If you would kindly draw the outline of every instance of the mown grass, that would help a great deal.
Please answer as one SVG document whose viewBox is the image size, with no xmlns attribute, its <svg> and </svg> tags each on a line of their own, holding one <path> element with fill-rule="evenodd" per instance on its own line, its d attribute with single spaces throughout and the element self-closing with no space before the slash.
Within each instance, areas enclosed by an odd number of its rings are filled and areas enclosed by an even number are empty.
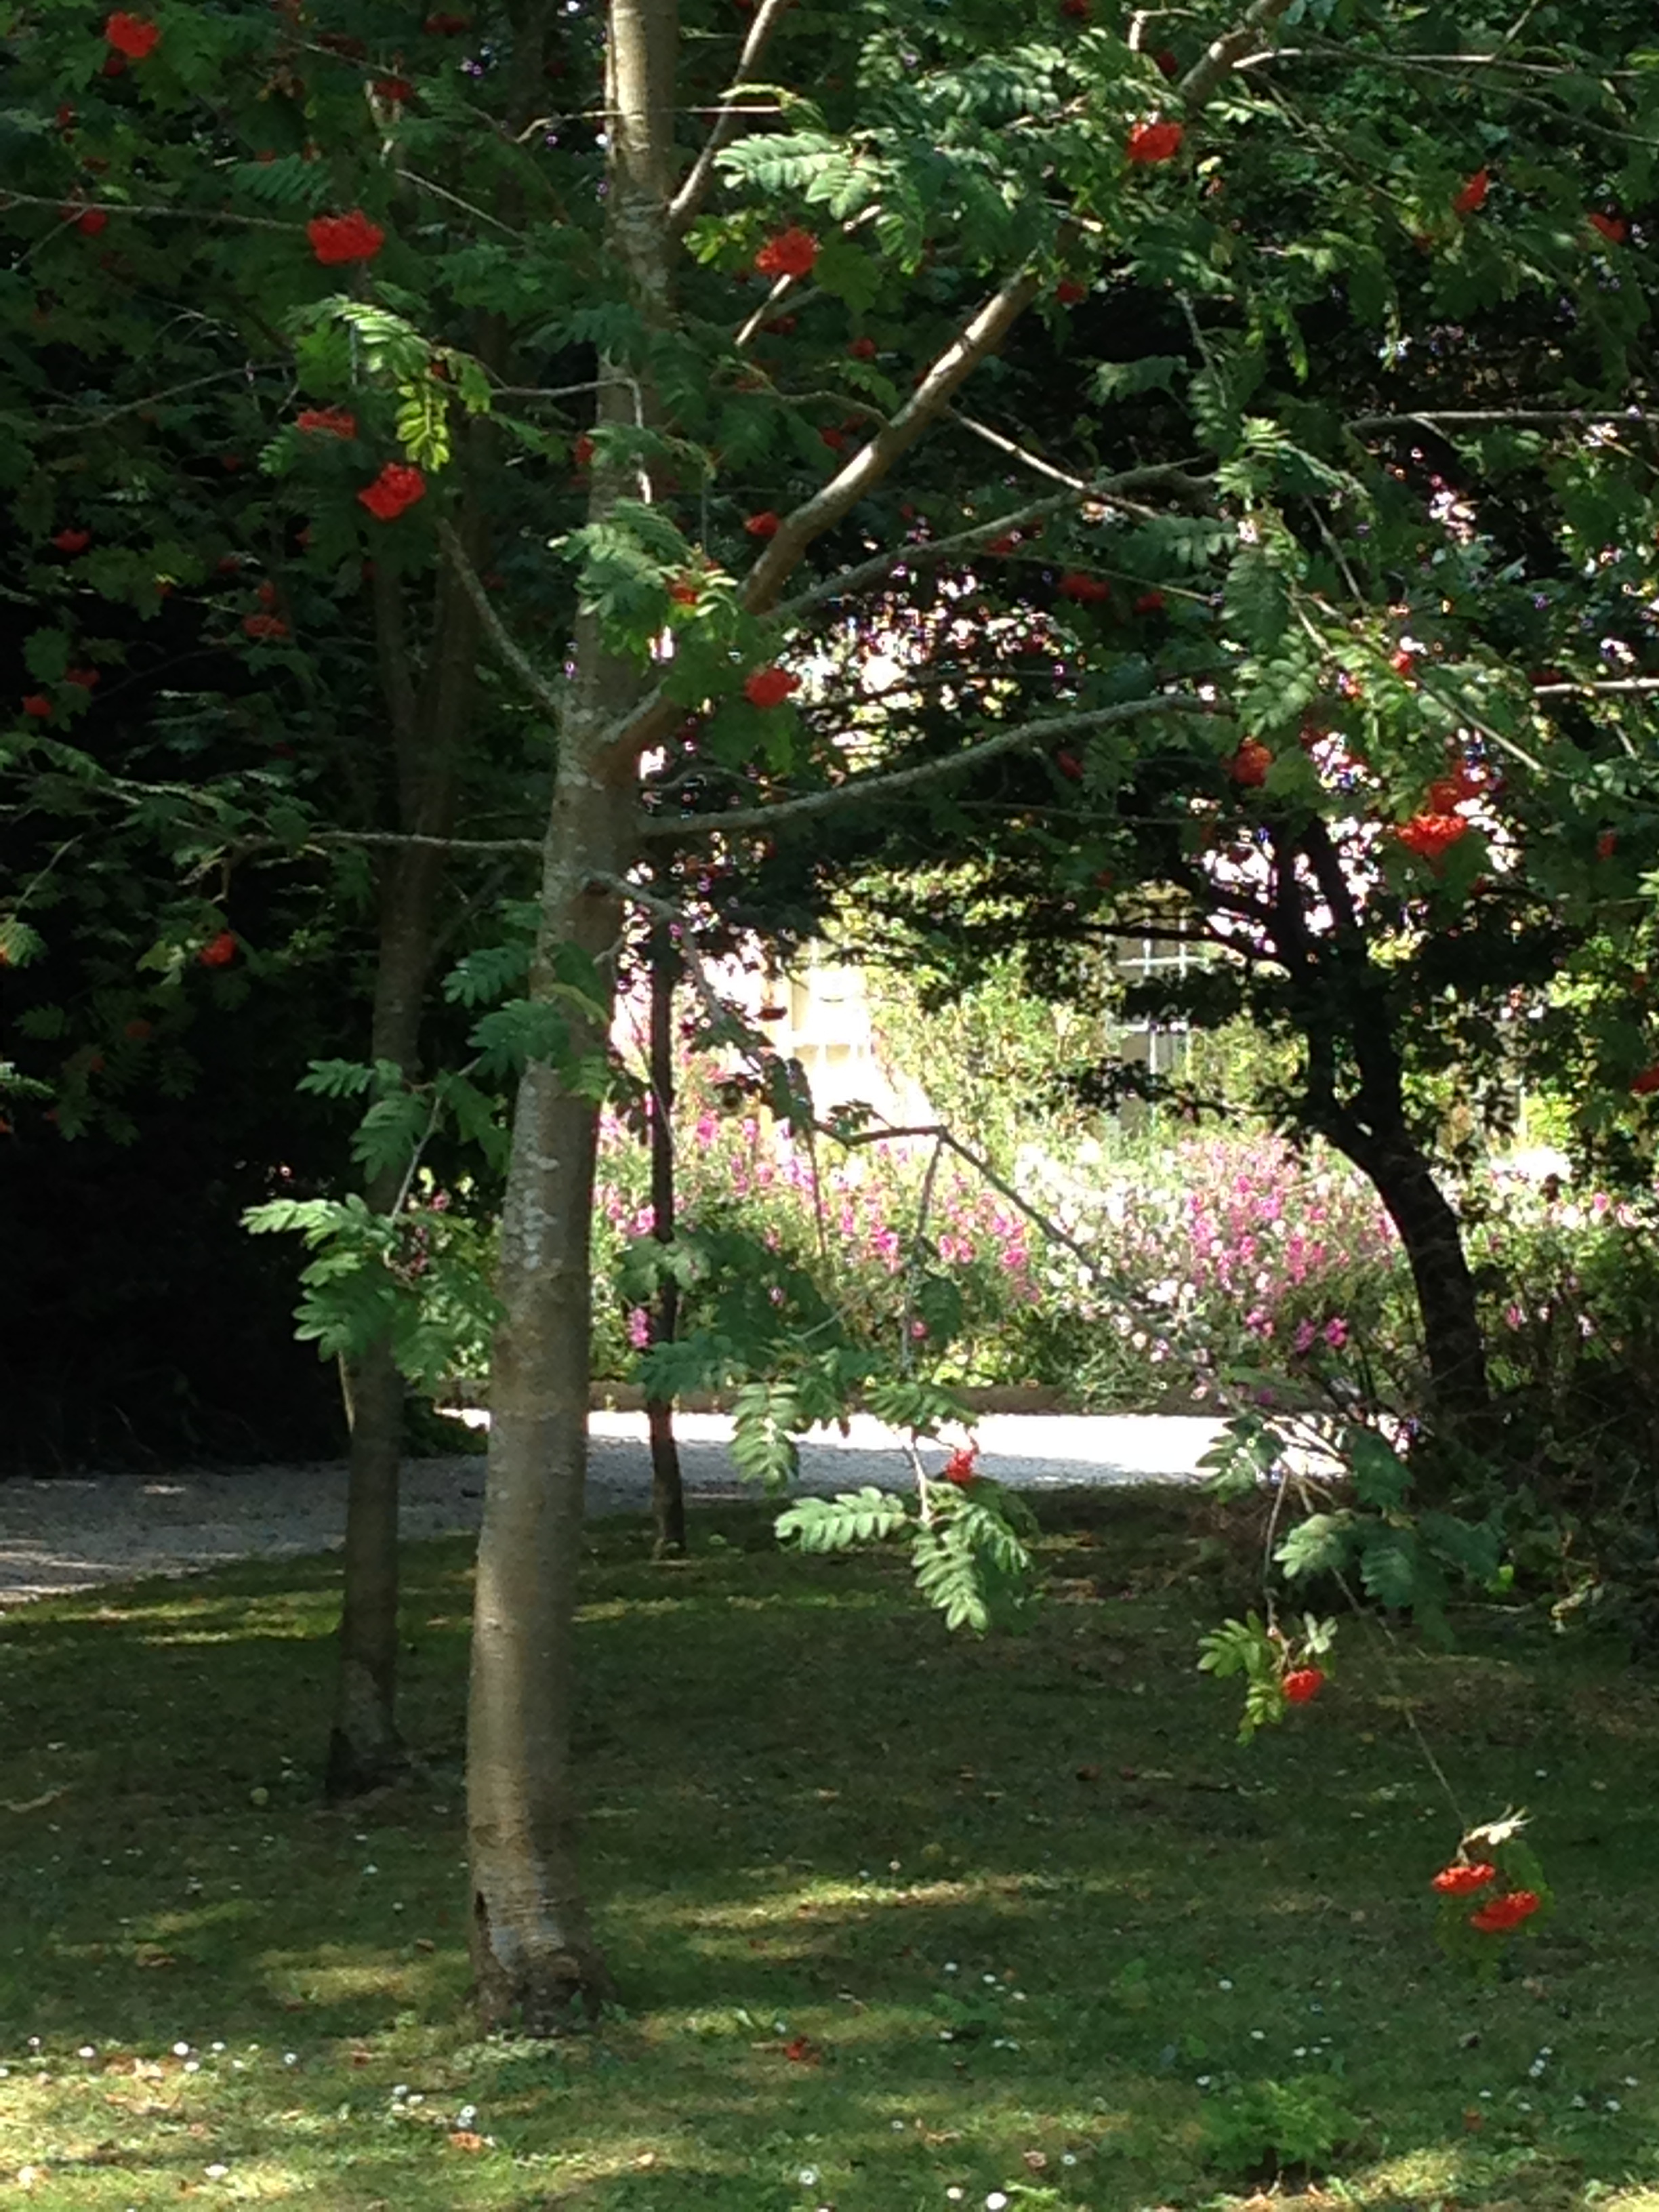
<svg viewBox="0 0 1659 2212">
<path fill-rule="evenodd" d="M 1195 1636 L 1244 1595 L 1188 1504 L 1119 1494 L 1048 1503 L 1049 1603 L 1018 1640 L 954 1641 L 915 1606 L 896 1563 L 803 1561 L 779 1555 L 760 1509 L 700 1515 L 693 1560 L 653 1566 L 638 1524 L 596 1529 L 583 1635 L 586 1869 L 624 2004 L 592 2035 L 551 2045 L 478 2038 L 466 2014 L 460 1771 L 469 1560 L 459 1542 L 416 1547 L 407 1559 L 407 1714 L 427 1767 L 422 1782 L 343 1816 L 320 1808 L 314 1779 L 329 1692 L 333 1562 L 280 1563 L 23 1608 L 1 1623 L 0 2199 L 78 2211 L 298 2201 L 340 2211 L 940 2212 L 986 2201 L 1118 2212 L 1243 2198 L 1270 2174 L 1226 2119 L 1243 2090 L 1323 2105 L 1339 2145 L 1285 2191 L 1371 2207 L 1659 2208 L 1659 1857 L 1652 1827 L 1659 1695 L 1610 1648 L 1565 1644 L 1522 1611 L 1472 1619 L 1460 1653 L 1380 1657 L 1350 1632 L 1334 1686 L 1249 1751 L 1234 1745 L 1235 1697 L 1194 1672 Z M 1472 1989 L 1434 1951 L 1428 1881 L 1458 1826 L 1407 1724 L 1407 1704 L 1474 1815 L 1524 1802 L 1561 1907 L 1496 1988 Z"/>
</svg>

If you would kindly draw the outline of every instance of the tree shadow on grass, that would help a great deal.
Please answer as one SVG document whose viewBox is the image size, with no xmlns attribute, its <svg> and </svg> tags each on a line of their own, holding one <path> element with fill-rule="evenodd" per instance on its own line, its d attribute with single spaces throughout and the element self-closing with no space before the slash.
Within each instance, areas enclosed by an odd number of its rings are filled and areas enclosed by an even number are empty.
<svg viewBox="0 0 1659 2212">
<path fill-rule="evenodd" d="M 1625 1687 L 1615 1753 L 1568 1661 L 1523 1650 L 1500 1670 L 1447 1656 L 1409 1662 L 1420 1711 L 1456 1715 L 1458 1786 L 1482 1803 L 1516 1796 L 1516 1748 L 1489 1740 L 1522 1684 L 1533 1713 L 1573 1717 L 1547 1807 L 1552 1873 L 1575 1894 L 1571 1928 L 1530 1947 L 1514 1980 L 1483 1994 L 1453 1980 L 1431 1949 L 1425 1881 L 1446 1853 L 1449 1815 L 1405 1732 L 1396 1674 L 1351 1661 L 1331 1701 L 1242 1753 L 1225 1696 L 1193 1671 L 1194 1636 L 1214 1615 L 1187 1577 L 1194 1525 L 1130 1498 L 1045 1504 L 1060 1599 L 1020 1640 L 954 1642 L 913 1604 L 901 1565 L 781 1557 L 760 1511 L 722 1513 L 723 1546 L 653 1567 L 643 1526 L 595 1528 L 581 1641 L 586 1867 L 623 2005 L 592 2036 L 551 2046 L 480 2040 L 466 2017 L 459 1751 L 470 1593 L 465 1544 L 413 1548 L 405 1580 L 405 1710 L 423 1778 L 342 1814 L 319 1808 L 314 1780 L 328 1707 L 337 1560 L 280 1562 L 32 1607 L 0 1625 L 9 1801 L 34 1808 L 1 1815 L 0 2061 L 13 2068 L 0 2113 L 0 2179 L 38 2153 L 70 2178 L 55 2203 L 104 2206 L 95 2177 L 118 2172 L 146 2208 L 222 2161 L 270 2194 L 308 2189 L 332 2207 L 573 2207 L 573 2212 L 772 2211 L 823 2201 L 845 2212 L 897 2212 L 1021 2184 L 1078 2208 L 1200 2202 L 1226 2178 L 1206 2124 L 1232 2086 L 1316 2077 L 1338 2087 L 1353 2130 L 1337 2171 L 1367 2204 L 1574 2205 L 1584 2180 L 1620 2181 L 1650 2162 L 1644 2092 L 1618 2087 L 1659 2019 L 1636 1932 L 1655 1887 L 1631 1742 L 1659 1735 L 1652 1704 Z M 1540 2044 L 1560 2046 L 1544 2088 L 1528 2072 Z M 133 2164 L 80 2166 L 108 2142 Z"/>
</svg>

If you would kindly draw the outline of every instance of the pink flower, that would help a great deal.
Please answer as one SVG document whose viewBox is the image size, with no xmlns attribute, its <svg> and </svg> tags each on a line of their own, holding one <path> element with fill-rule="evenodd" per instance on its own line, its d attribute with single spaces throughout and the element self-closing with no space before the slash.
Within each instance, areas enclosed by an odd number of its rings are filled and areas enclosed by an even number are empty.
<svg viewBox="0 0 1659 2212">
<path fill-rule="evenodd" d="M 652 1340 L 651 1317 L 645 1309 L 635 1307 L 629 1310 L 627 1320 L 627 1334 L 629 1345 L 637 1350 L 649 1346 Z"/>
<path fill-rule="evenodd" d="M 1349 1329 L 1346 1319 L 1334 1316 L 1327 1324 L 1322 1333 L 1325 1341 L 1331 1348 L 1340 1350 L 1345 1346 L 1348 1338 Z"/>
</svg>

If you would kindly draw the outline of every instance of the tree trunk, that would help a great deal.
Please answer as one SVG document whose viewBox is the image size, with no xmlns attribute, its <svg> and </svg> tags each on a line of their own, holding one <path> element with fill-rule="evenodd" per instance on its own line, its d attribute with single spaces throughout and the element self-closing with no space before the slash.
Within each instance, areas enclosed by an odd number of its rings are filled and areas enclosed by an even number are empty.
<svg viewBox="0 0 1659 2212">
<path fill-rule="evenodd" d="M 406 1759 L 396 1721 L 398 1589 L 398 1532 L 405 1391 L 386 1339 L 364 1349 L 343 1378 L 350 1434 L 338 1674 L 325 1775 L 325 1796 L 336 1802 L 380 1787 L 403 1772 Z M 396 583 L 377 578 L 377 638 L 394 744 L 398 817 L 402 829 L 441 838 L 453 828 L 462 756 L 476 691 L 477 623 L 471 602 L 445 570 L 434 614 L 434 641 L 422 702 L 417 706 Z M 370 1040 L 371 1059 L 394 1065 L 408 1080 L 419 1072 L 421 1031 L 444 879 L 444 856 L 439 849 L 411 847 L 388 860 L 380 878 L 378 958 Z M 394 1165 L 370 1177 L 364 1195 L 373 1212 L 390 1215 L 400 1199 L 403 1173 Z M 479 523 L 470 499 L 462 527 L 471 544 Z"/>
<path fill-rule="evenodd" d="M 1275 836 L 1271 927 L 1276 951 L 1294 987 L 1294 1014 L 1308 1045 L 1308 1097 L 1313 1122 L 1370 1180 L 1400 1233 L 1411 1270 L 1422 1324 L 1433 1413 L 1448 1437 L 1480 1450 L 1492 1443 L 1493 1411 L 1473 1276 L 1464 1251 L 1458 1217 L 1435 1180 L 1429 1159 L 1411 1133 L 1405 1104 L 1404 1075 L 1384 979 L 1373 966 L 1365 935 L 1328 831 L 1316 819 L 1297 834 Z M 1336 927 L 1334 939 L 1311 931 L 1307 911 L 1309 891 L 1295 870 L 1298 849 L 1304 852 Z M 1338 1097 L 1339 1037 L 1343 1037 L 1359 1081 L 1348 1097 Z"/>
<path fill-rule="evenodd" d="M 673 1120 L 674 1097 L 673 1017 L 678 957 L 668 925 L 659 921 L 651 929 L 649 956 L 649 1035 L 651 1185 L 654 1238 L 666 1246 L 675 1235 L 676 1189 Z M 648 1397 L 646 1403 L 653 1474 L 653 1508 L 656 1555 L 684 1554 L 687 1547 L 684 1484 L 674 1429 L 672 1400 Z M 651 1327 L 654 1343 L 672 1343 L 678 1329 L 680 1285 L 672 1276 L 664 1275 Z"/>
<path fill-rule="evenodd" d="M 480 2010 L 487 2025 L 545 2034 L 594 2009 L 609 1985 L 582 1902 L 576 1865 L 570 1743 L 577 1577 L 583 1517 L 590 1358 L 590 1222 L 598 1110 L 543 1061 L 526 1068 L 515 1108 L 497 1290 L 506 1312 L 492 1350 L 488 1486 L 477 1565 L 469 1717 L 468 1809 L 472 1892 L 472 1952 Z M 602 654 L 591 617 L 579 625 L 579 678 L 562 739 L 544 883 L 544 932 L 532 981 L 532 995 L 545 997 L 556 945 L 574 942 L 602 963 L 608 1002 L 614 987 L 609 959 L 621 926 L 617 900 L 584 889 L 590 873 L 615 872 L 630 792 L 609 792 L 584 765 L 582 740 L 603 723 L 632 673 Z M 571 1036 L 574 1050 L 602 1054 L 607 1042 L 607 1013 Z"/>
<path fill-rule="evenodd" d="M 1372 1180 L 1400 1233 L 1409 1263 L 1421 1318 L 1434 1409 L 1450 1432 L 1477 1447 L 1488 1435 L 1492 1409 L 1484 1339 L 1479 1320 L 1474 1281 L 1465 1255 L 1457 1214 L 1437 1186 L 1427 1159 L 1403 1138 L 1379 1149 Z"/>
<path fill-rule="evenodd" d="M 591 1209 L 598 1128 L 597 1106 L 546 1062 L 531 1063 L 521 1078 L 514 1112 L 497 1287 L 504 1314 L 494 1345 L 486 1506 L 478 1554 L 469 1706 L 468 1809 L 476 1997 L 484 2023 L 545 2034 L 598 2008 L 609 1980 L 589 1925 L 577 1870 L 571 1745 L 577 1576 L 584 1501 L 591 1355 Z M 568 1014 L 572 1054 L 591 1060 L 607 1052 L 621 916 L 618 896 L 591 887 L 594 876 L 620 877 L 635 859 L 637 767 L 606 742 L 617 720 L 643 697 L 651 672 L 606 651 L 594 616 L 577 618 L 542 872 L 540 935 L 530 985 L 532 999 L 549 1000 L 560 945 L 574 945 L 598 964 L 604 1002 L 589 1019 Z M 607 48 L 608 237 L 647 322 L 668 315 L 678 19 L 674 0 L 611 0 Z M 625 364 L 599 361 L 597 419 L 621 424 L 656 417 L 653 393 Z M 589 514 L 600 520 L 637 481 L 599 456 Z"/>
</svg>

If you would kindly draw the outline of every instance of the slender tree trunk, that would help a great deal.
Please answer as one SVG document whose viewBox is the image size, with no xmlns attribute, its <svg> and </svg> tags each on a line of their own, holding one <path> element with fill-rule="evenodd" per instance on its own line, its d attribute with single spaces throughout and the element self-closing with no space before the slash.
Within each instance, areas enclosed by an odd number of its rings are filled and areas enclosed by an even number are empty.
<svg viewBox="0 0 1659 2212">
<path fill-rule="evenodd" d="M 325 1776 L 325 1795 L 333 1801 L 364 1793 L 396 1778 L 405 1762 L 395 1716 L 398 1591 L 398 1531 L 405 1393 L 388 1340 L 382 1337 L 351 1362 L 344 1379 L 349 1430 L 349 1462 L 336 1699 Z M 412 1076 L 418 1064 L 419 1033 L 441 879 L 436 856 L 422 852 L 393 860 L 384 877 L 370 1055 Z M 402 1176 L 394 1167 L 370 1177 L 364 1194 L 376 1213 L 389 1214 L 397 1203 Z"/>
<path fill-rule="evenodd" d="M 665 1246 L 672 1242 L 676 1229 L 676 1189 L 673 1117 L 674 1099 L 673 1018 L 678 957 L 668 925 L 659 921 L 652 928 L 649 950 L 649 1035 L 651 1185 L 654 1238 Z M 653 1474 L 653 1504 L 656 1556 L 684 1553 L 687 1548 L 685 1502 L 671 1399 L 648 1398 L 646 1404 Z M 652 1325 L 653 1342 L 672 1343 L 678 1330 L 680 1286 L 672 1276 L 663 1277 Z"/>
<path fill-rule="evenodd" d="M 360 1795 L 397 1778 L 406 1763 L 396 1718 L 398 1591 L 398 1512 L 406 1391 L 386 1339 L 362 1351 L 343 1379 L 350 1431 L 348 1500 L 336 1698 L 325 1776 L 325 1795 L 333 1801 Z M 423 698 L 418 704 L 396 583 L 377 579 L 377 637 L 393 739 L 399 827 L 437 837 L 450 833 L 476 689 L 477 623 L 471 602 L 445 570 L 438 597 Z M 445 867 L 441 851 L 420 847 L 402 851 L 386 863 L 380 882 L 378 952 L 370 1054 L 413 1080 L 418 1071 L 423 1009 L 436 943 Z M 364 1195 L 373 1212 L 388 1215 L 398 1204 L 403 1174 L 393 1165 L 369 1178 Z M 470 544 L 476 538 L 479 518 L 471 499 L 462 525 Z"/>
<path fill-rule="evenodd" d="M 597 1109 L 544 1061 L 526 1068 L 515 1109 L 497 1291 L 506 1312 L 492 1351 L 489 1472 L 477 1577 L 469 1722 L 468 1808 L 472 1892 L 472 1951 L 479 2007 L 485 2023 L 544 2034 L 595 2008 L 609 1985 L 581 1897 L 576 1863 L 570 1737 L 574 1692 L 576 1585 L 583 1516 L 590 1358 L 590 1218 L 597 1136 Z M 607 986 L 621 919 L 617 900 L 584 889 L 589 874 L 617 869 L 632 790 L 608 791 L 584 763 L 593 736 L 637 679 L 603 653 L 591 617 L 579 625 L 577 684 L 562 741 L 544 882 L 544 931 L 531 990 L 545 995 L 556 947 L 572 942 L 599 961 Z M 607 1015 L 571 1038 L 574 1049 L 601 1054 L 607 1044 Z"/>
<path fill-rule="evenodd" d="M 472 1954 L 479 2009 L 485 2022 L 544 2034 L 598 2007 L 609 1980 L 588 1922 L 576 1864 L 571 1744 L 576 1593 L 585 1487 L 591 1354 L 591 1213 L 598 1107 L 544 1061 L 526 1068 L 515 1106 L 497 1288 L 503 1310 L 492 1358 L 489 1472 L 477 1577 L 469 1714 L 468 1794 Z M 650 672 L 607 653 L 592 615 L 578 617 L 544 860 L 540 936 L 531 981 L 532 998 L 549 998 L 558 948 L 571 944 L 599 964 L 605 1003 L 589 1021 L 569 1018 L 573 1051 L 589 1059 L 607 1051 L 621 904 L 612 893 L 591 888 L 595 876 L 620 877 L 635 859 L 636 764 L 606 748 L 607 732 L 644 695 Z M 678 18 L 674 0 L 611 0 L 608 46 L 608 236 L 647 321 L 668 315 Z M 633 422 L 637 392 L 647 421 L 656 414 L 651 391 L 622 364 L 599 362 L 599 422 Z M 600 519 L 635 481 L 599 459 L 589 511 Z"/>
</svg>

